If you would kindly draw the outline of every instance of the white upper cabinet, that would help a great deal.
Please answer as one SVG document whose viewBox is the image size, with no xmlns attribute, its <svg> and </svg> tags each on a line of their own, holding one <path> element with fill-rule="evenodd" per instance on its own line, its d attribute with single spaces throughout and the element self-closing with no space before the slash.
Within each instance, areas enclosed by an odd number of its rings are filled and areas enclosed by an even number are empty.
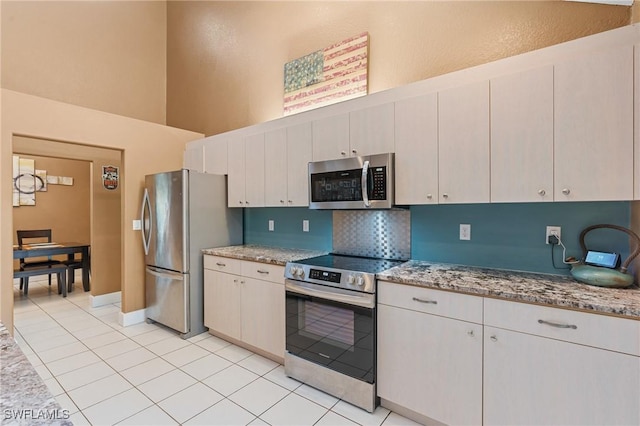
<svg viewBox="0 0 640 426">
<path fill-rule="evenodd" d="M 265 206 L 270 207 L 287 205 L 287 149 L 286 128 L 265 132 Z"/>
<path fill-rule="evenodd" d="M 245 184 L 246 188 L 246 207 L 263 207 L 265 203 L 265 161 L 264 134 L 258 134 L 245 138 L 245 148 L 246 180 Z"/>
<path fill-rule="evenodd" d="M 264 143 L 265 137 L 263 133 L 260 133 L 243 138 L 234 138 L 229 141 L 228 148 L 228 207 L 263 207 L 265 203 L 265 150 Z"/>
<path fill-rule="evenodd" d="M 627 200 L 633 197 L 633 46 L 622 46 L 584 55 L 555 64 L 555 158 L 554 165 L 556 201 Z"/>
<path fill-rule="evenodd" d="M 196 145 L 194 146 L 187 146 L 184 152 L 183 163 L 183 167 L 186 169 L 202 172 L 204 171 L 203 162 L 203 145 Z"/>
<path fill-rule="evenodd" d="M 228 207 L 244 207 L 246 199 L 245 190 L 245 146 L 243 138 L 239 137 L 229 139 L 228 150 L 228 177 L 227 181 L 228 189 Z"/>
<path fill-rule="evenodd" d="M 298 125 L 287 127 L 287 164 L 285 168 L 288 172 L 287 181 L 287 191 L 288 197 L 287 202 L 289 206 L 301 206 L 305 207 L 309 205 L 309 190 L 308 163 L 312 161 L 312 132 L 311 123 L 303 123 Z"/>
<path fill-rule="evenodd" d="M 228 153 L 227 151 L 228 141 L 226 137 L 218 137 L 206 141 L 203 147 L 204 153 L 204 171 L 211 174 L 226 175 L 228 172 L 227 161 Z"/>
<path fill-rule="evenodd" d="M 553 66 L 548 66 L 528 71 L 499 77 L 490 81 L 491 98 L 491 202 L 526 202 L 553 201 Z"/>
<path fill-rule="evenodd" d="M 313 148 L 312 155 L 313 161 L 333 160 L 339 158 L 344 158 L 349 156 L 349 113 L 342 114 L 316 120 L 312 122 Z"/>
<path fill-rule="evenodd" d="M 392 152 L 395 152 L 394 135 L 394 103 L 388 103 L 381 105 L 361 109 L 347 113 L 315 120 L 312 126 L 313 151 L 312 161 L 332 160 L 352 156 L 358 156 Z"/>
<path fill-rule="evenodd" d="M 270 207 L 285 206 L 308 206 L 308 164 L 311 160 L 312 152 L 312 146 L 311 123 L 303 123 L 299 125 L 275 130 L 265 133 L 265 205 Z"/>
<path fill-rule="evenodd" d="M 438 94 L 439 128 L 439 203 L 485 203 L 490 201 L 489 172 L 490 161 L 489 140 L 489 81 L 483 81 L 443 91 Z"/>
<path fill-rule="evenodd" d="M 438 203 L 438 108 L 437 93 L 395 102 L 395 199 L 397 204 L 401 205 Z"/>
<path fill-rule="evenodd" d="M 388 103 L 359 110 L 350 113 L 350 155 L 357 156 L 395 152 L 394 135 L 394 103 Z"/>
</svg>

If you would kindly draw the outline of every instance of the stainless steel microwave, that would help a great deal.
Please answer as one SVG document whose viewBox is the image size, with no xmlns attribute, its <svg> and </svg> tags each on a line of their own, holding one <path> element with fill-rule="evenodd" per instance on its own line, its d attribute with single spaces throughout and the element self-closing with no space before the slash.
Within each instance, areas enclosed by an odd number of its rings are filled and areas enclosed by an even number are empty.
<svg viewBox="0 0 640 426">
<path fill-rule="evenodd" d="M 316 162 L 309 163 L 309 179 L 310 201 L 309 208 L 314 209 L 387 209 L 392 207 L 394 203 L 394 153 L 388 153 Z"/>
</svg>

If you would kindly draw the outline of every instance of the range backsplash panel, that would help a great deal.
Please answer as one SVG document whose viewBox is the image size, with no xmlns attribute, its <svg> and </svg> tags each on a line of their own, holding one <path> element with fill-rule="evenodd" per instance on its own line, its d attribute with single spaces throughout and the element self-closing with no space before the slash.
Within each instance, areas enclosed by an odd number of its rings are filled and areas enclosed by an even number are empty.
<svg viewBox="0 0 640 426">
<path fill-rule="evenodd" d="M 411 214 L 409 210 L 335 210 L 333 214 L 333 253 L 386 259 L 405 260 L 411 258 Z"/>
</svg>

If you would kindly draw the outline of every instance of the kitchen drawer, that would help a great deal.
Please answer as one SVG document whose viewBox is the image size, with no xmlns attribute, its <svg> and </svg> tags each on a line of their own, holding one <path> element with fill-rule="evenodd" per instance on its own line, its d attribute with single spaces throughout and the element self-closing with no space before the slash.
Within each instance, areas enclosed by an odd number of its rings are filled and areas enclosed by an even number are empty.
<svg viewBox="0 0 640 426">
<path fill-rule="evenodd" d="M 242 261 L 242 276 L 249 277 L 261 280 L 269 281 L 280 284 L 284 284 L 284 267 L 282 266 L 257 262 L 247 261 Z"/>
<path fill-rule="evenodd" d="M 634 355 L 640 355 L 640 321 L 588 313 L 537 305 L 485 298 L 484 303 L 484 325 L 490 326 L 581 344 Z"/>
<path fill-rule="evenodd" d="M 203 263 L 205 269 L 207 269 L 233 274 L 240 275 L 242 269 L 241 267 L 242 261 L 238 259 L 229 258 L 225 257 L 209 255 L 204 255 Z"/>
<path fill-rule="evenodd" d="M 467 295 L 414 286 L 383 281 L 378 281 L 378 303 L 451 318 L 482 324 L 483 312 L 483 303 L 481 297 Z"/>
</svg>

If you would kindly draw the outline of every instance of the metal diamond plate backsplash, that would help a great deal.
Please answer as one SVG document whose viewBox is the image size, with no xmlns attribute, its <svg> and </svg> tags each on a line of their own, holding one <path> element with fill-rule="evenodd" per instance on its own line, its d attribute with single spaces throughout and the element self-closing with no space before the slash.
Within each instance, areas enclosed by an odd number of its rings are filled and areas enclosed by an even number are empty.
<svg viewBox="0 0 640 426">
<path fill-rule="evenodd" d="M 333 211 L 333 253 L 360 256 L 399 260 L 406 260 L 410 258 L 411 252 L 411 223 L 409 210 L 375 210 L 369 211 L 351 210 Z"/>
</svg>

